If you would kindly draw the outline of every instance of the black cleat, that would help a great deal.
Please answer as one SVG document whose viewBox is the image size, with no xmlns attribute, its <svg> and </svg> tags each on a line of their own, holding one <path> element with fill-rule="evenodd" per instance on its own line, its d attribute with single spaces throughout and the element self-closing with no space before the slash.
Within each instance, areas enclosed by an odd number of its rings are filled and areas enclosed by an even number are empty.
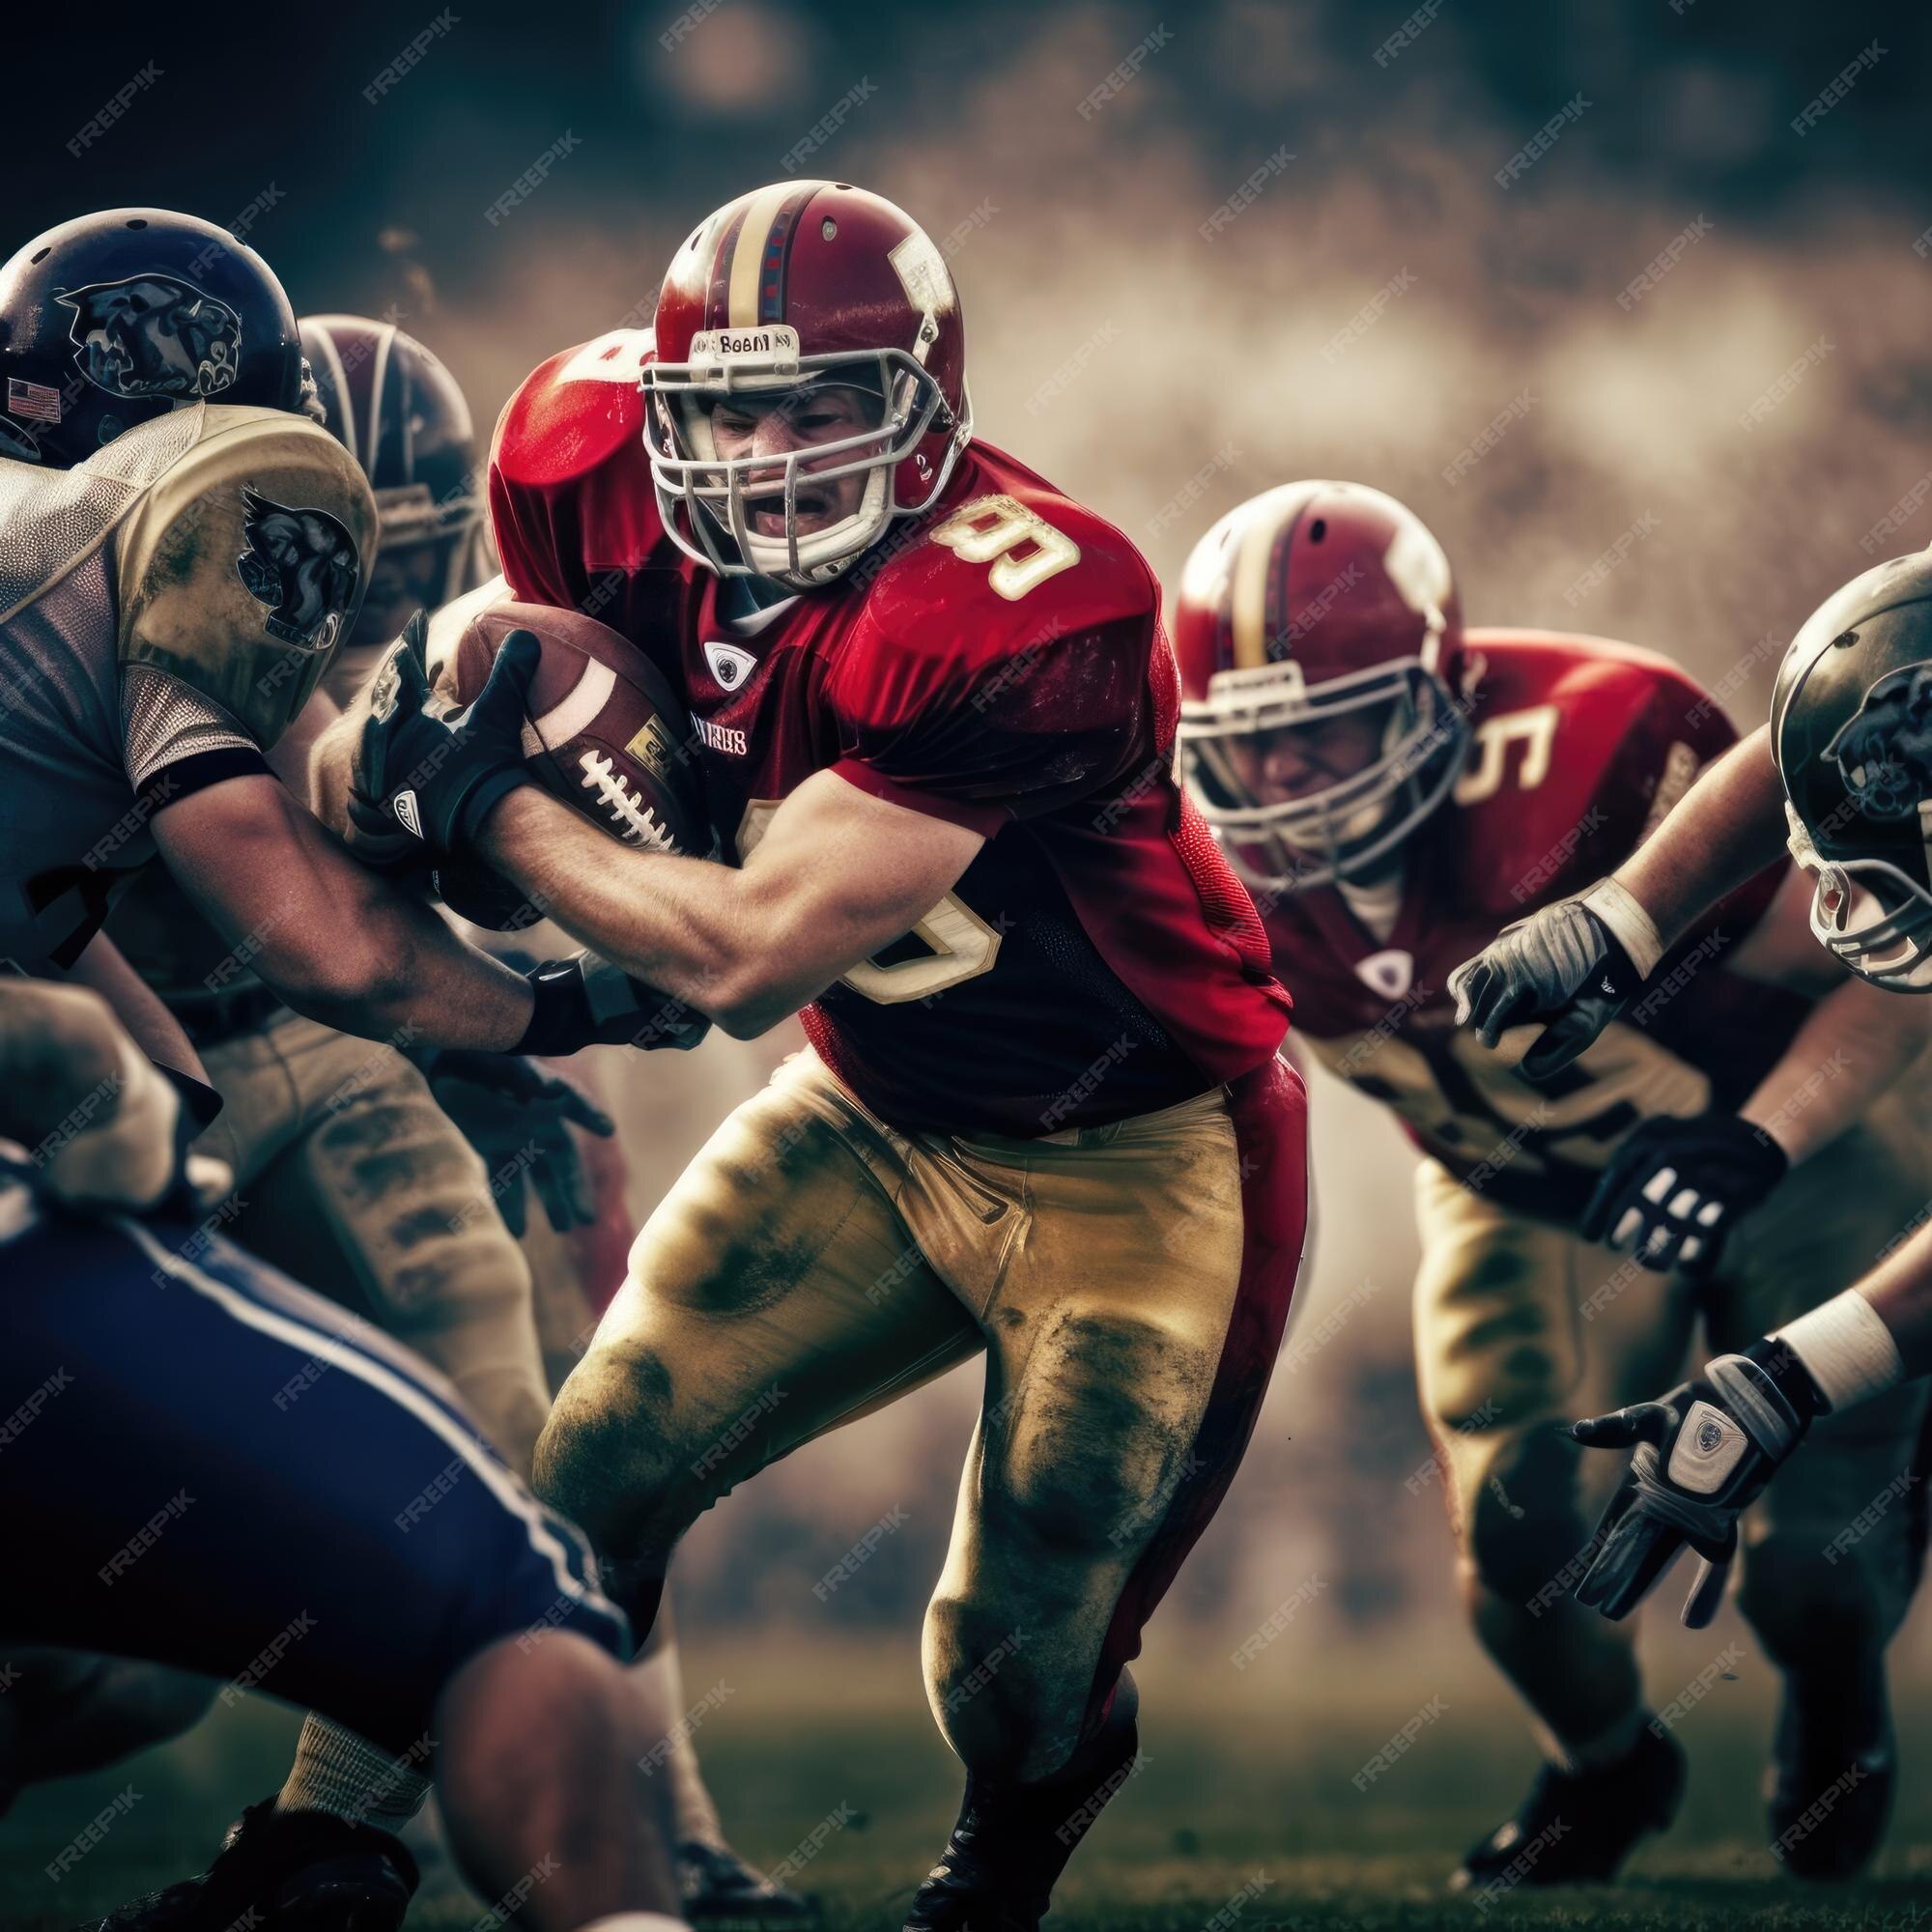
<svg viewBox="0 0 1932 1932">
<path fill-rule="evenodd" d="M 1883 1673 L 1863 1695 L 1846 1696 L 1838 1685 L 1830 1698 L 1802 1698 L 1788 1682 L 1783 1694 L 1772 1763 L 1765 1776 L 1772 1850 L 1789 1875 L 1804 1880 L 1845 1881 L 1860 1875 L 1873 1860 L 1885 1836 L 1895 1793 L 1896 1754 Z"/>
<path fill-rule="evenodd" d="M 940 1861 L 915 1894 L 904 1920 L 902 1932 L 1037 1932 L 1054 1886 L 1070 1856 L 1100 1812 L 1131 1772 L 1137 1756 L 1137 1693 L 1124 1672 L 1105 1722 L 1077 1754 L 1073 1764 L 1047 1781 L 1004 1786 L 970 1775 L 960 1814 Z"/>
<path fill-rule="evenodd" d="M 1643 1834 L 1667 1829 L 1677 1812 L 1684 1787 L 1687 1762 L 1679 1745 L 1647 1727 L 1626 1758 L 1607 1767 L 1572 1773 L 1549 1763 L 1541 1768 L 1519 1812 L 1469 1851 L 1450 1881 L 1452 1889 L 1495 1894 L 1521 1885 L 1546 1887 L 1610 1881 Z"/>
<path fill-rule="evenodd" d="M 419 1880 L 414 1861 L 401 1842 L 384 1831 L 318 1811 L 276 1812 L 272 1797 L 248 1807 L 230 1829 L 221 1850 L 206 1872 L 138 1898 L 83 1928 L 83 1932 L 227 1932 L 239 1925 L 262 1928 L 262 1932 L 398 1932 Z"/>
<path fill-rule="evenodd" d="M 707 1932 L 765 1932 L 768 1927 L 799 1928 L 817 1925 L 819 1916 L 816 1901 L 777 1884 L 754 1869 L 732 1849 L 688 1839 L 676 1847 L 676 1866 L 685 1916 L 693 1926 L 707 1928 Z"/>
</svg>

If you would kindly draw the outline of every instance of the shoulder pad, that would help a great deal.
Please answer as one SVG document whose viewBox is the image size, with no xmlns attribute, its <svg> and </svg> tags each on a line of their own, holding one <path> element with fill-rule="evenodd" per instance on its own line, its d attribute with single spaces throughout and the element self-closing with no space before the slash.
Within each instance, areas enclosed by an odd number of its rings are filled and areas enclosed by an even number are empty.
<svg viewBox="0 0 1932 1932">
<path fill-rule="evenodd" d="M 509 398 L 497 423 L 491 458 L 493 468 L 512 486 L 542 489 L 583 477 L 620 451 L 634 449 L 640 469 L 648 466 L 642 443 L 645 411 L 639 384 L 640 371 L 654 354 L 650 328 L 622 328 L 562 352 L 541 364 Z"/>
<path fill-rule="evenodd" d="M 889 535 L 881 544 L 882 565 L 864 558 L 855 571 L 876 570 L 867 592 L 867 618 L 884 637 L 906 646 L 1001 656 L 1127 620 L 1142 620 L 1151 629 L 1158 608 L 1158 587 L 1147 563 L 1122 533 L 1070 500 L 1044 492 L 989 491 L 973 495 L 946 513 Z"/>
<path fill-rule="evenodd" d="M 1543 701 L 1603 705 L 1606 724 L 1620 712 L 1627 717 L 1654 704 L 1714 708 L 1701 687 L 1675 663 L 1658 653 L 1615 640 L 1593 636 L 1524 629 L 1482 628 L 1464 633 L 1464 662 L 1481 660 L 1482 688 L 1489 702 L 1513 706 Z"/>
<path fill-rule="evenodd" d="M 1688 787 L 1702 765 L 1734 741 L 1728 722 L 1697 683 L 1660 655 L 1604 639 L 1548 633 L 1482 630 L 1465 634 L 1463 656 L 1474 736 L 1467 765 L 1454 791 L 1473 869 L 1485 882 L 1513 882 L 1513 904 L 1532 883 L 1539 899 L 1577 889 L 1620 863 Z"/>
<path fill-rule="evenodd" d="M 341 443 L 300 416 L 264 410 L 212 407 L 202 412 L 200 435 L 148 488 L 115 531 L 119 658 L 169 672 L 221 706 L 264 751 L 271 747 L 305 702 L 340 639 L 354 622 L 377 537 L 375 504 L 362 471 Z"/>
</svg>

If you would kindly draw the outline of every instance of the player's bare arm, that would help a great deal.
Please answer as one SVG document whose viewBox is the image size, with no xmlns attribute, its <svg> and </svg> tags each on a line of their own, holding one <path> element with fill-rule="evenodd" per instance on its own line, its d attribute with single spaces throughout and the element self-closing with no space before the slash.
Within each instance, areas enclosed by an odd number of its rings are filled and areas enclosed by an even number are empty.
<svg viewBox="0 0 1932 1932">
<path fill-rule="evenodd" d="M 1811 886 L 1795 870 L 1785 880 L 1763 920 L 1741 941 L 1730 962 L 1740 975 L 1821 997 L 1777 1062 L 1739 1110 L 1739 1118 L 1774 1137 L 1794 1167 L 1831 1143 L 1911 1070 L 1932 1029 L 1932 1009 L 1926 1003 L 1890 998 L 1880 987 L 1842 975 L 1812 938 L 1808 918 Z"/>
<path fill-rule="evenodd" d="M 978 833 L 863 792 L 829 771 L 810 778 L 781 805 L 742 867 L 628 849 L 536 786 L 524 786 L 505 798 L 482 829 L 482 854 L 550 907 L 564 928 L 629 973 L 697 1008 L 737 1037 L 753 1037 L 802 1008 L 846 971 L 911 928 L 957 881 L 983 841 Z"/>
<path fill-rule="evenodd" d="M 1767 724 L 1750 733 L 1709 766 L 1653 834 L 1610 876 L 1647 915 L 1665 948 L 1676 942 L 1706 910 L 1779 856 L 1785 841 L 1782 798 Z"/>
<path fill-rule="evenodd" d="M 231 779 L 178 801 L 155 816 L 155 836 L 163 857 L 202 911 L 236 944 L 249 946 L 262 976 L 297 1009 L 330 1026 L 376 1039 L 399 1034 L 439 1044 L 508 1051 L 517 1045 L 531 1019 L 532 995 L 526 980 L 458 938 L 428 907 L 355 860 L 272 778 L 257 774 Z"/>
</svg>

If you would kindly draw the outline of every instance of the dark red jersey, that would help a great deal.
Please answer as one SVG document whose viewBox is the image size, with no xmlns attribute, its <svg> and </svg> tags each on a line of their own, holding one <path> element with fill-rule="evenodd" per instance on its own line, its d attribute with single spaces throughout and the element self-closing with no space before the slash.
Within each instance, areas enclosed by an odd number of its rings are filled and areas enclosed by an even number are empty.
<svg viewBox="0 0 1932 1932">
<path fill-rule="evenodd" d="M 1455 792 L 1407 847 L 1400 909 L 1386 941 L 1366 930 L 1334 887 L 1285 896 L 1263 908 L 1278 970 L 1293 979 L 1298 1032 L 1332 1069 L 1398 1113 L 1415 1143 L 1492 1199 L 1559 1220 L 1578 1211 L 1617 1139 L 1643 1116 L 1739 1106 L 1784 1049 L 1809 1007 L 1804 997 L 1739 977 L 1724 961 L 1767 909 L 1786 868 L 1776 865 L 1742 888 L 1662 960 L 1640 996 L 1577 1063 L 1554 1080 L 1532 1088 L 1454 1021 L 1447 976 L 1512 923 L 1613 870 L 1736 734 L 1715 701 L 1669 661 L 1600 639 L 1493 629 L 1466 633 L 1458 680 L 1474 739 Z"/>
<path fill-rule="evenodd" d="M 713 821 L 726 855 L 743 859 L 792 788 L 821 769 L 888 801 L 971 828 L 987 840 L 956 886 L 908 935 L 831 986 L 803 1015 L 810 1037 L 836 1073 L 883 1120 L 911 1130 L 1028 1136 L 1105 1122 L 1165 1106 L 1250 1069 L 1273 1054 L 1287 1024 L 1288 998 L 1271 975 L 1261 923 L 1173 776 L 1179 686 L 1151 571 L 1126 538 L 1013 460 L 980 442 L 968 447 L 934 512 L 895 528 L 834 585 L 743 615 L 714 575 L 685 560 L 664 537 L 651 492 L 635 375 L 648 347 L 635 332 L 554 358 L 505 409 L 492 461 L 491 500 L 508 583 L 517 596 L 594 610 L 655 658 L 690 707 Z"/>
</svg>

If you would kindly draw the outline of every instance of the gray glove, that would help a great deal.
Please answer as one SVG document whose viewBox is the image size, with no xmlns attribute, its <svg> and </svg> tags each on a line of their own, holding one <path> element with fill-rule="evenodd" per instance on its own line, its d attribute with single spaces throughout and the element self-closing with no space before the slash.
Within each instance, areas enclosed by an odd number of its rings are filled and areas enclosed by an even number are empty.
<svg viewBox="0 0 1932 1932">
<path fill-rule="evenodd" d="M 1577 898 L 1554 903 L 1509 926 L 1481 952 L 1450 973 L 1447 988 L 1456 1001 L 1456 1023 L 1473 1028 L 1486 1046 L 1494 1049 L 1504 1030 L 1542 1019 L 1546 1028 L 1519 1064 L 1521 1072 L 1531 1081 L 1557 1073 L 1586 1049 L 1623 1009 L 1642 982 L 1642 975 L 1601 918 Z"/>
</svg>

